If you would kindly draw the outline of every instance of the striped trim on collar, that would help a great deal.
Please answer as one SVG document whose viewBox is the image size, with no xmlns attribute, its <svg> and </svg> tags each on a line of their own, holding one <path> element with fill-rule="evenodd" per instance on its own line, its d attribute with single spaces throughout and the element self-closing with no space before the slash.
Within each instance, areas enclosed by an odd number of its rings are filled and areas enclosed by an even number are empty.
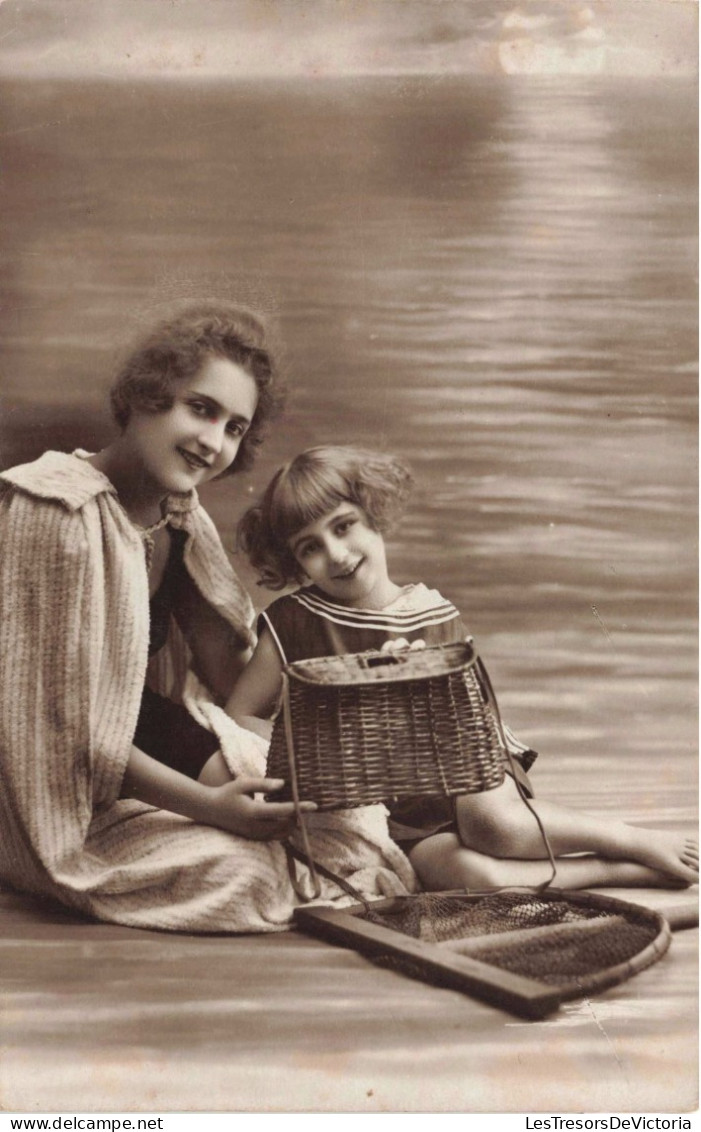
<svg viewBox="0 0 701 1132">
<path fill-rule="evenodd" d="M 449 621 L 459 616 L 458 610 L 450 602 L 436 594 L 436 601 L 422 610 L 392 612 L 391 606 L 386 610 L 371 610 L 351 608 L 334 603 L 323 597 L 317 591 L 301 590 L 288 595 L 309 611 L 333 623 L 358 628 L 366 628 L 389 631 L 402 632 L 412 631 Z"/>
</svg>

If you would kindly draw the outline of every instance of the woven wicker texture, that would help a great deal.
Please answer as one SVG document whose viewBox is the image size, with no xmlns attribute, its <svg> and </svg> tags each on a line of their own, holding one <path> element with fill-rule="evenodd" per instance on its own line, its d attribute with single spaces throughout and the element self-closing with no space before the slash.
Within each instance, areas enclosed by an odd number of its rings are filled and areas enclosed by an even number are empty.
<svg viewBox="0 0 701 1132">
<path fill-rule="evenodd" d="M 393 654 L 374 653 L 327 657 L 298 662 L 286 668 L 288 693 L 273 730 L 268 762 L 268 775 L 286 780 L 286 798 L 293 797 L 290 738 L 299 798 L 315 801 L 320 809 L 344 808 L 422 795 L 451 795 L 489 790 L 501 784 L 504 778 L 504 751 L 496 706 L 487 683 L 482 677 L 472 645 L 467 642 Z"/>
<path fill-rule="evenodd" d="M 646 967 L 666 952 L 670 933 L 661 917 L 649 909 L 584 894 L 562 893 L 539 893 L 503 892 L 476 899 L 446 894 L 424 894 L 395 902 L 394 909 L 376 913 L 372 908 L 365 916 L 368 921 L 416 939 L 440 944 L 452 951 L 555 988 L 570 996 L 611 985 Z M 390 951 L 373 957 L 377 963 L 424 978 L 424 970 L 413 970 L 411 960 Z"/>
</svg>

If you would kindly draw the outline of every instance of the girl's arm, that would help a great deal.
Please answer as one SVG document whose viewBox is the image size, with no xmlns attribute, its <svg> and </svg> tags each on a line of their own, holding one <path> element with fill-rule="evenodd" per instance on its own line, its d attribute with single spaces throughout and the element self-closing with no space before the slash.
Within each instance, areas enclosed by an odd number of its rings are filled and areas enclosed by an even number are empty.
<svg viewBox="0 0 701 1132">
<path fill-rule="evenodd" d="M 254 840 L 281 840 L 288 836 L 295 827 L 295 804 L 257 801 L 251 796 L 255 793 L 269 793 L 281 788 L 283 780 L 275 779 L 241 777 L 220 786 L 206 786 L 158 762 L 137 748 L 132 747 L 122 784 L 121 795 L 179 814 L 201 824 L 212 825 L 242 837 Z M 301 803 L 303 809 L 314 809 L 313 804 Z"/>
<path fill-rule="evenodd" d="M 226 711 L 241 726 L 269 740 L 272 731 L 272 723 L 270 718 L 279 698 L 282 682 L 282 662 L 270 629 L 264 628 L 252 658 L 240 676 L 226 705 Z"/>
</svg>

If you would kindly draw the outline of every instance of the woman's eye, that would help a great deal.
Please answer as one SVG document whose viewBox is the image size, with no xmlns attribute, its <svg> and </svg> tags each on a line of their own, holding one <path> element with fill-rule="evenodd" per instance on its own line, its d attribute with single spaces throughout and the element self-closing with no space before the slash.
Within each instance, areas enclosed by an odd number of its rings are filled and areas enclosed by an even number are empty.
<svg viewBox="0 0 701 1132">
<path fill-rule="evenodd" d="M 244 426 L 240 422 L 232 421 L 225 427 L 228 434 L 234 437 L 242 437 L 245 432 Z"/>
<path fill-rule="evenodd" d="M 206 416 L 210 414 L 209 406 L 203 402 L 197 401 L 191 401 L 189 405 L 193 412 L 200 416 Z"/>
<path fill-rule="evenodd" d="M 354 523 L 354 519 L 347 519 L 338 524 L 336 528 L 336 533 L 340 535 L 345 533 L 352 527 Z"/>
</svg>

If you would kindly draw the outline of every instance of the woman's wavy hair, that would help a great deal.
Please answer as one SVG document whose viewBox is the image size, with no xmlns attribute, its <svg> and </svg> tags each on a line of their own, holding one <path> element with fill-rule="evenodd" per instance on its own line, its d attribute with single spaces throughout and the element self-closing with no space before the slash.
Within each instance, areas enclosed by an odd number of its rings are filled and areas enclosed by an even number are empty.
<svg viewBox="0 0 701 1132">
<path fill-rule="evenodd" d="M 304 573 L 288 546 L 289 540 L 306 526 L 332 511 L 344 502 L 350 502 L 362 509 L 370 526 L 381 533 L 387 531 L 402 513 L 413 484 L 411 473 L 402 462 L 393 456 L 353 447 L 341 446 L 320 446 L 306 450 L 278 470 L 265 491 L 260 502 L 245 512 L 237 527 L 238 548 L 245 552 L 259 576 L 258 584 L 275 591 L 304 580 Z"/>
<path fill-rule="evenodd" d="M 207 301 L 189 305 L 158 325 L 130 353 L 119 367 L 110 392 L 112 414 L 119 427 L 124 431 L 134 410 L 153 413 L 165 412 L 173 406 L 176 383 L 192 379 L 210 356 L 225 358 L 239 366 L 254 379 L 258 390 L 258 402 L 250 425 L 240 445 L 235 459 L 223 474 L 229 475 L 249 468 L 264 437 L 267 423 L 281 413 L 284 402 L 284 391 L 266 326 L 259 316 L 246 309 L 224 301 Z"/>
</svg>

